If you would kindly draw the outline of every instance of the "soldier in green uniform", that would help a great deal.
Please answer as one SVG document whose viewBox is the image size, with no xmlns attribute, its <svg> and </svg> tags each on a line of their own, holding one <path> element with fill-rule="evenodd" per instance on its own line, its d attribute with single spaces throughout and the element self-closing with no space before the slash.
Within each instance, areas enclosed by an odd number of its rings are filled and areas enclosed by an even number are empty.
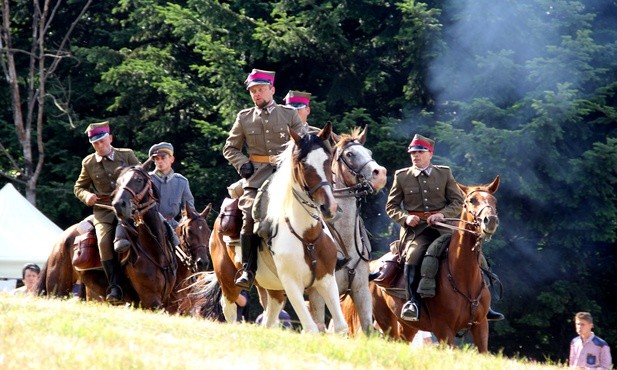
<svg viewBox="0 0 617 370">
<path fill-rule="evenodd" d="M 98 242 L 99 251 L 102 263 L 109 285 L 106 300 L 114 305 L 122 302 L 122 291 L 118 283 L 121 268 L 120 263 L 114 254 L 113 244 L 117 219 L 113 210 L 106 207 L 98 207 L 102 205 L 111 206 L 111 194 L 116 186 L 116 168 L 140 164 L 134 153 L 131 149 L 115 148 L 111 145 L 113 137 L 110 132 L 109 122 L 102 122 L 89 125 L 86 132 L 95 152 L 89 155 L 83 159 L 80 174 L 74 186 L 74 195 L 88 206 L 93 206 L 94 225 Z"/>
<path fill-rule="evenodd" d="M 243 268 L 241 276 L 236 279 L 236 285 L 247 290 L 251 288 L 254 278 L 257 262 L 257 249 L 260 243 L 260 237 L 253 232 L 254 222 L 252 215 L 252 208 L 258 189 L 276 169 L 275 156 L 279 154 L 284 150 L 284 146 L 290 139 L 288 130 L 292 130 L 301 135 L 307 132 L 295 109 L 276 103 L 273 98 L 275 91 L 274 82 L 275 72 L 253 69 L 246 79 L 245 84 L 255 106 L 243 110 L 238 113 L 225 144 L 223 151 L 225 157 L 244 179 L 243 186 L 243 193 L 239 200 L 239 207 L 243 214 L 243 222 L 240 237 Z M 243 152 L 245 145 L 247 155 Z"/>
<path fill-rule="evenodd" d="M 310 114 L 310 103 L 311 93 L 292 90 L 290 90 L 284 98 L 285 104 L 289 106 L 294 108 L 297 112 L 301 120 L 306 126 L 310 130 L 317 130 L 314 132 L 319 132 L 318 128 L 309 127 L 307 119 Z"/>
<path fill-rule="evenodd" d="M 420 272 L 420 263 L 430 244 L 438 237 L 443 234 L 453 232 L 449 229 L 437 227 L 433 223 L 442 221 L 446 218 L 456 218 L 460 216 L 464 201 L 463 194 L 458 187 L 449 167 L 445 166 L 432 165 L 431 161 L 434 151 L 435 142 L 417 133 L 408 146 L 408 152 L 411 158 L 412 166 L 395 171 L 393 184 L 386 205 L 386 212 L 393 221 L 401 225 L 400 240 L 405 260 L 404 271 L 407 283 L 407 301 L 402 310 L 401 317 L 409 321 L 418 321 L 420 316 L 420 307 L 415 293 Z M 495 316 L 504 316 L 489 309 L 488 317 Z"/>
</svg>

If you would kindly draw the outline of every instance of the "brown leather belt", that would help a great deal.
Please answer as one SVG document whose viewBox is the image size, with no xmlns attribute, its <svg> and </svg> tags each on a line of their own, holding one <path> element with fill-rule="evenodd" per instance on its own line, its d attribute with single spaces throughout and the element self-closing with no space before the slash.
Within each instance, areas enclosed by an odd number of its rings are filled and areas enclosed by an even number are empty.
<svg viewBox="0 0 617 370">
<path fill-rule="evenodd" d="M 408 211 L 408 214 L 417 216 L 422 219 L 425 219 L 434 214 L 442 212 L 440 211 L 432 211 L 428 212 L 418 211 Z"/>
<path fill-rule="evenodd" d="M 248 159 L 254 162 L 263 163 L 277 164 L 277 157 L 273 155 L 271 156 L 270 156 L 251 154 Z"/>
</svg>

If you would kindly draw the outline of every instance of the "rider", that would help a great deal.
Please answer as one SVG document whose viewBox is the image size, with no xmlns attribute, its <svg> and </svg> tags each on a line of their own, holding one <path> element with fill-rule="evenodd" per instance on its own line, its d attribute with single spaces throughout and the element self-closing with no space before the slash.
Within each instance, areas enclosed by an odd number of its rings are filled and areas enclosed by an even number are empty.
<svg viewBox="0 0 617 370">
<path fill-rule="evenodd" d="M 177 218 L 186 202 L 194 209 L 194 198 L 190 189 L 189 182 L 187 178 L 172 169 L 172 165 L 175 161 L 174 150 L 173 145 L 165 141 L 152 146 L 149 151 L 149 155 L 155 163 L 156 169 L 148 174 L 151 174 L 153 185 L 157 192 L 159 199 L 159 211 L 171 228 L 170 231 L 174 246 L 179 245 L 179 239 L 174 231 L 178 224 Z"/>
<path fill-rule="evenodd" d="M 116 186 L 117 173 L 116 168 L 140 164 L 132 149 L 118 148 L 111 146 L 113 137 L 110 132 L 109 122 L 92 123 L 87 128 L 86 133 L 95 151 L 83 159 L 80 174 L 74 186 L 74 195 L 88 206 L 94 206 L 93 214 L 94 224 L 102 265 L 109 284 L 106 300 L 113 304 L 121 304 L 123 294 L 118 282 L 121 271 L 120 261 L 115 257 L 113 251 L 114 229 L 118 225 L 116 216 L 111 206 L 111 194 Z"/>
<path fill-rule="evenodd" d="M 434 151 L 435 141 L 416 133 L 408 147 L 408 152 L 411 156 L 412 166 L 396 171 L 392 187 L 386 205 L 386 212 L 391 219 L 401 225 L 400 235 L 405 261 L 404 271 L 407 284 L 407 301 L 402 309 L 401 318 L 410 321 L 418 321 L 420 316 L 420 308 L 415 292 L 420 272 L 420 263 L 430 243 L 443 234 L 453 231 L 435 226 L 435 222 L 443 221 L 446 217 L 450 218 L 459 217 L 461 213 L 464 200 L 463 195 L 458 187 L 449 167 L 432 165 L 431 161 Z M 490 309 L 487 316 L 490 320 L 502 319 L 503 315 Z"/>
<path fill-rule="evenodd" d="M 275 91 L 274 82 L 275 72 L 253 69 L 245 81 L 246 87 L 255 106 L 240 111 L 237 116 L 224 146 L 223 153 L 225 157 L 244 179 L 243 188 L 243 193 L 239 200 L 239 207 L 243 214 L 243 222 L 240 237 L 242 256 L 242 275 L 236 279 L 235 284 L 244 289 L 250 290 L 254 279 L 257 262 L 257 249 L 260 243 L 260 237 L 254 234 L 253 225 L 252 208 L 258 189 L 276 169 L 275 156 L 279 154 L 284 150 L 284 146 L 290 139 L 288 130 L 293 130 L 302 135 L 305 131 L 302 121 L 294 109 L 276 103 L 273 98 Z M 245 145 L 248 156 L 242 152 Z"/>
<path fill-rule="evenodd" d="M 319 129 L 308 125 L 307 119 L 310 114 L 310 103 L 311 93 L 292 90 L 290 90 L 284 98 L 285 104 L 291 107 L 297 111 L 298 115 L 305 126 L 305 128 L 312 132 L 314 131 L 318 133 Z"/>
</svg>

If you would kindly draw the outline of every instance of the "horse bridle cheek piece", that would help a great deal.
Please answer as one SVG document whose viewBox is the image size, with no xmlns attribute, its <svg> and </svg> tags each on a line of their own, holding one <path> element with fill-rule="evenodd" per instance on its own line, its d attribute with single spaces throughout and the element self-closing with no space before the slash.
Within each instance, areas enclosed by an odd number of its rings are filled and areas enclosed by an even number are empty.
<svg viewBox="0 0 617 370">
<path fill-rule="evenodd" d="M 131 202 L 134 208 L 133 218 L 137 226 L 143 222 L 143 216 L 145 213 L 156 205 L 156 199 L 154 196 L 152 189 L 151 181 L 146 181 L 146 185 L 144 187 L 139 193 L 135 193 L 132 189 L 128 187 L 124 184 L 122 189 L 128 192 L 132 195 Z M 149 178 L 148 174 L 142 171 L 138 171 L 136 170 L 132 178 L 138 173 Z M 149 196 L 146 203 L 142 204 L 142 200 L 145 198 L 146 194 Z"/>
</svg>

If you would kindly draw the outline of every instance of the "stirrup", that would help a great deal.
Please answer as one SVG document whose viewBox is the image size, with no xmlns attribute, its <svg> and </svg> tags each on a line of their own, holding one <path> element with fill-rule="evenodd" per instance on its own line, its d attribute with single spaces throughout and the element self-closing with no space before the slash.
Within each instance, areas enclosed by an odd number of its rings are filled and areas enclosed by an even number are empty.
<svg viewBox="0 0 617 370">
<path fill-rule="evenodd" d="M 252 272 L 245 269 L 244 269 L 241 275 L 235 280 L 234 284 L 239 287 L 246 290 L 250 290 L 253 284 L 255 278 L 255 274 Z"/>
<path fill-rule="evenodd" d="M 123 299 L 123 293 L 121 287 L 118 285 L 110 285 L 107 289 L 106 302 L 107 302 L 112 305 L 120 305 L 124 304 Z"/>
<path fill-rule="evenodd" d="M 419 311 L 418 307 L 416 303 L 412 301 L 407 301 L 403 307 L 401 311 L 401 317 L 403 320 L 410 321 L 419 321 Z"/>
</svg>

